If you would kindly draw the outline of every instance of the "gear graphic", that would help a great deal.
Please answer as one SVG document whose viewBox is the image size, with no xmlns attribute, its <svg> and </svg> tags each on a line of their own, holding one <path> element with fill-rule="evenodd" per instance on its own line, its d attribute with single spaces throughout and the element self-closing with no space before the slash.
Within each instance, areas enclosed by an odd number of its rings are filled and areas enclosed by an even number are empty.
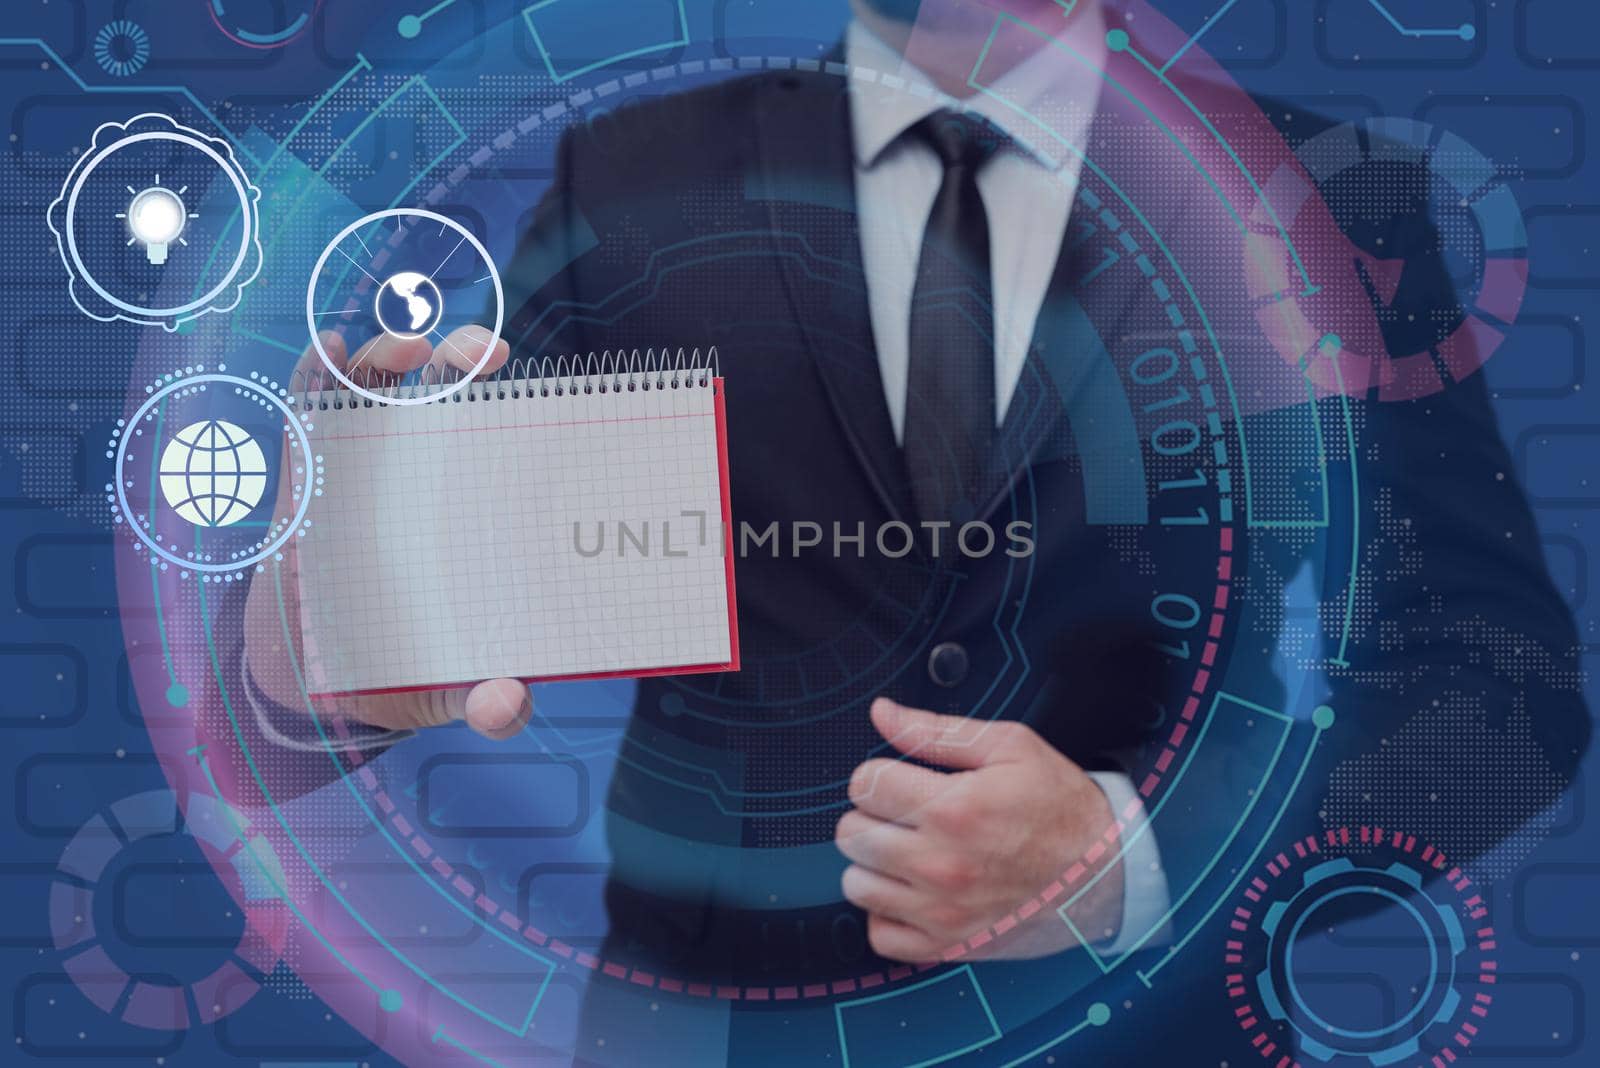
<svg viewBox="0 0 1600 1068">
<path fill-rule="evenodd" d="M 1233 927 L 1241 933 L 1227 942 L 1228 987 L 1239 1021 L 1260 1054 L 1278 1068 L 1299 1068 L 1293 1052 L 1321 1063 L 1413 1064 L 1441 1068 L 1471 1044 L 1492 1000 L 1494 932 L 1487 924 L 1487 910 L 1468 878 L 1433 848 L 1399 832 L 1363 827 L 1332 830 L 1297 842 L 1270 860 L 1265 872 L 1252 880 Z M 1311 917 L 1328 914 L 1329 904 L 1353 897 L 1371 898 L 1412 922 L 1428 961 L 1426 973 L 1411 991 L 1410 1001 L 1374 1027 L 1343 1026 L 1326 1019 L 1301 990 L 1304 968 L 1295 961 L 1295 943 L 1324 923 Z M 1362 853 L 1361 863 L 1346 856 L 1326 856 L 1335 851 Z M 1463 917 L 1483 925 L 1469 931 Z M 1427 876 L 1439 880 L 1433 891 L 1425 883 Z"/>
<path fill-rule="evenodd" d="M 1268 910 L 1261 925 L 1269 938 L 1269 964 L 1257 974 L 1256 987 L 1268 1016 L 1291 1025 L 1299 1032 L 1301 1051 L 1324 1062 L 1343 1052 L 1331 1043 L 1342 1038 L 1370 1039 L 1407 1030 L 1428 1007 L 1432 1011 L 1424 1027 L 1448 1020 L 1460 1006 L 1460 993 L 1452 987 L 1457 961 L 1466 948 L 1465 934 L 1455 913 L 1422 894 L 1422 874 L 1396 861 L 1380 872 L 1358 867 L 1347 858 L 1337 858 L 1312 867 L 1304 875 L 1302 889 L 1288 902 L 1275 902 Z M 1293 939 L 1306 919 L 1327 901 L 1355 892 L 1382 897 L 1409 907 L 1430 909 L 1443 932 L 1445 947 L 1433 940 L 1434 931 L 1430 930 L 1430 950 L 1435 966 L 1426 990 L 1413 1008 L 1379 1032 L 1358 1032 L 1324 1022 L 1298 994 L 1290 961 Z M 1388 1065 L 1420 1051 L 1415 1033 L 1363 1054 L 1375 1065 Z M 1293 1016 L 1284 1008 L 1274 981 L 1274 968 L 1280 967 L 1301 1015 Z M 1313 1025 L 1328 1034 L 1314 1033 Z M 1445 982 L 1438 982 L 1442 970 Z"/>
</svg>

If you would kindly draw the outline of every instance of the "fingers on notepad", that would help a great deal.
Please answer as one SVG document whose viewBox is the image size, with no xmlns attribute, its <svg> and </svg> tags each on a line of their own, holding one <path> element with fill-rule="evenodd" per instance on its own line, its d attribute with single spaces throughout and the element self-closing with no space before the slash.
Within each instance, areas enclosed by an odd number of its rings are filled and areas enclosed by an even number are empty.
<svg viewBox="0 0 1600 1068">
<path fill-rule="evenodd" d="M 328 361 L 342 369 L 348 361 L 348 353 L 346 341 L 342 335 L 333 331 L 320 331 L 318 337 L 322 351 Z M 322 360 L 316 346 L 308 346 L 300 359 L 300 367 L 311 370 Z"/>
<path fill-rule="evenodd" d="M 480 683 L 469 692 L 465 703 L 464 718 L 471 728 L 490 739 L 502 740 L 518 734 L 528 721 L 531 714 L 531 697 L 526 684 L 510 679 L 497 679 Z"/>
<path fill-rule="evenodd" d="M 342 370 L 347 363 L 348 355 L 346 343 L 341 335 L 332 331 L 320 331 L 317 337 L 323 351 L 326 355 L 327 361 Z M 316 345 L 307 345 L 296 362 L 293 374 L 302 377 L 319 371 L 324 365 L 323 357 L 319 353 Z"/>
<path fill-rule="evenodd" d="M 457 329 L 439 339 L 437 346 L 426 338 L 406 338 L 384 333 L 362 344 L 352 356 L 344 337 L 332 331 L 324 331 L 318 334 L 322 352 L 309 345 L 298 362 L 296 370 L 313 372 L 323 361 L 342 372 L 349 373 L 362 369 L 393 373 L 404 373 L 416 370 L 430 363 L 437 368 L 450 368 L 460 371 L 471 371 L 482 360 L 492 334 L 485 326 L 469 325 Z M 496 339 L 478 375 L 487 376 L 501 370 L 509 356 L 509 344 L 503 339 Z"/>
<path fill-rule="evenodd" d="M 487 328 L 477 325 L 469 325 L 458 328 L 442 339 L 432 352 L 432 363 L 438 367 L 449 367 L 461 371 L 471 372 L 484 357 L 485 349 L 493 335 Z M 477 372 L 480 377 L 490 375 L 505 365 L 509 355 L 509 344 L 502 338 L 497 338 L 482 369 Z"/>
<path fill-rule="evenodd" d="M 360 347 L 344 369 L 348 374 L 359 369 L 395 373 L 404 373 L 416 370 L 426 364 L 433 355 L 432 344 L 425 337 L 401 337 L 386 333 L 368 341 Z"/>
</svg>

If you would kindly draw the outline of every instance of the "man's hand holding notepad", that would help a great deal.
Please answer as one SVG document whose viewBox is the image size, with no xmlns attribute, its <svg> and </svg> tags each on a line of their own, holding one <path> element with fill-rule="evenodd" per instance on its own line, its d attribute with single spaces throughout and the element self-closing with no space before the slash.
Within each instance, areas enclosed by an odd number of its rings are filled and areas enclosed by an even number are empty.
<svg viewBox="0 0 1600 1068">
<path fill-rule="evenodd" d="M 260 689 L 281 706 L 305 708 L 309 694 L 324 708 L 385 728 L 428 727 L 462 719 L 489 738 L 514 735 L 530 715 L 526 681 L 737 669 L 738 655 L 731 562 L 721 549 L 728 513 L 721 384 L 707 368 L 643 368 L 620 362 L 563 364 L 546 378 L 531 374 L 484 382 L 507 364 L 507 344 L 500 340 L 474 383 L 449 398 L 426 404 L 380 404 L 316 387 L 299 398 L 312 409 L 314 445 L 326 477 L 305 536 L 297 539 L 273 582 L 258 574 L 248 595 L 245 655 Z M 351 353 L 333 334 L 322 337 L 327 357 L 350 375 L 465 374 L 486 342 L 479 327 L 468 327 L 439 342 L 384 335 Z M 328 381 L 313 355 L 301 363 L 319 386 Z M 262 672 L 255 665 L 290 658 L 296 670 Z M 415 386 L 397 386 L 394 396 L 415 396 Z"/>
</svg>

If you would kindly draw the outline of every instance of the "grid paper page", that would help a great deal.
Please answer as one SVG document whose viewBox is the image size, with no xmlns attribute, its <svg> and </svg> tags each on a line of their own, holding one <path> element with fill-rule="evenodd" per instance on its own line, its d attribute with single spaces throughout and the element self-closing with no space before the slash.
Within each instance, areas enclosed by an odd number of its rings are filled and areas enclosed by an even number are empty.
<svg viewBox="0 0 1600 1068">
<path fill-rule="evenodd" d="M 540 396 L 529 396 L 318 411 L 314 440 L 327 472 L 323 495 L 312 509 L 312 528 L 298 544 L 301 612 L 307 688 L 318 694 L 458 684 L 496 677 L 547 678 L 603 673 L 636 674 L 728 666 L 735 646 L 721 524 L 723 517 L 715 393 L 711 386 Z"/>
</svg>

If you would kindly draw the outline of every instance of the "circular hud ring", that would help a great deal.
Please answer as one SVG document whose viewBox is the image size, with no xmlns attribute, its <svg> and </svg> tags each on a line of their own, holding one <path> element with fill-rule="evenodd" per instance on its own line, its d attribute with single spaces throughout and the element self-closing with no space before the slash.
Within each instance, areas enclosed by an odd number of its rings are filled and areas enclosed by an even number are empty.
<svg viewBox="0 0 1600 1068">
<path fill-rule="evenodd" d="M 1227 941 L 1228 992 L 1239 1023 L 1261 1056 L 1274 1066 L 1300 1065 L 1293 1053 L 1318 1062 L 1440 1066 L 1454 1061 L 1473 1041 L 1492 1001 L 1495 939 L 1484 902 L 1465 875 L 1433 847 L 1401 832 L 1363 826 L 1356 830 L 1346 827 L 1305 838 L 1275 856 L 1250 883 L 1232 926 L 1237 934 Z M 1399 994 L 1382 1018 L 1356 1021 L 1329 1009 L 1314 986 L 1335 979 L 1336 973 L 1303 960 L 1303 948 L 1311 936 L 1364 950 L 1370 976 Z M 1381 937 L 1356 926 L 1373 905 L 1387 910 L 1405 932 Z M 1405 975 L 1388 973 L 1382 962 L 1406 959 Z M 1338 853 L 1360 853 L 1358 861 Z"/>
<path fill-rule="evenodd" d="M 116 480 L 105 488 L 116 523 L 134 532 L 140 549 L 148 551 L 155 567 L 177 566 L 185 575 L 192 571 L 218 581 L 228 580 L 274 556 L 293 538 L 308 528 L 307 512 L 312 498 L 321 493 L 321 462 L 309 442 L 310 415 L 297 413 L 288 405 L 286 391 L 259 375 L 243 378 L 193 367 L 180 376 L 169 375 L 161 387 L 147 387 L 148 396 L 129 418 L 119 421 L 106 455 L 114 460 Z M 292 513 L 263 520 L 259 535 L 244 534 L 220 544 L 203 543 L 192 523 L 173 518 L 158 494 L 161 456 L 186 418 L 172 419 L 168 409 L 177 404 L 203 405 L 201 419 L 215 419 L 221 406 L 241 410 L 277 429 L 290 440 L 288 455 L 297 458 L 292 470 L 278 471 L 278 479 L 291 478 Z M 286 451 L 274 441 L 265 451 L 270 463 Z M 271 497 L 264 497 L 251 508 L 271 509 Z"/>
<path fill-rule="evenodd" d="M 465 226 L 449 217 L 424 209 L 388 209 L 369 214 L 345 226 L 324 248 L 311 273 L 306 292 L 306 320 L 311 342 L 326 368 L 344 387 L 377 404 L 416 405 L 443 400 L 465 388 L 487 365 L 500 338 L 505 308 L 501 279 L 488 250 Z M 473 290 L 487 282 L 492 286 L 493 325 L 482 338 L 481 349 L 458 353 L 474 364 L 455 381 L 442 383 L 440 389 L 373 389 L 359 370 L 360 357 L 344 368 L 328 355 L 322 335 L 328 329 L 347 329 L 366 316 L 384 333 L 403 339 L 431 337 L 440 345 L 454 346 L 445 328 L 451 321 L 451 304 L 457 305 L 455 323 L 472 322 L 483 305 Z M 386 297 L 404 280 L 410 282 L 409 293 L 426 295 L 418 304 L 418 317 L 408 325 L 386 316 L 382 308 Z M 372 226 L 395 219 L 395 228 L 386 243 L 371 247 Z M 440 283 L 443 275 L 459 273 L 459 284 Z M 471 268 L 460 274 L 466 255 L 477 257 Z"/>
<path fill-rule="evenodd" d="M 74 165 L 46 216 L 70 279 L 69 292 L 75 304 L 89 317 L 103 321 L 123 320 L 173 329 L 207 312 L 232 310 L 260 271 L 263 256 L 259 238 L 259 190 L 251 183 L 227 142 L 182 126 L 164 114 L 146 112 L 121 123 L 107 123 L 97 128 L 90 148 Z M 180 268 L 187 274 L 167 275 L 168 248 L 143 244 L 137 231 L 125 243 L 127 202 L 142 186 L 163 187 L 178 184 L 178 192 L 200 208 L 187 216 L 201 223 L 173 237 L 195 247 Z M 157 303 L 145 295 L 157 287 L 185 295 L 167 304 Z M 188 178 L 175 182 L 174 171 Z"/>
</svg>

